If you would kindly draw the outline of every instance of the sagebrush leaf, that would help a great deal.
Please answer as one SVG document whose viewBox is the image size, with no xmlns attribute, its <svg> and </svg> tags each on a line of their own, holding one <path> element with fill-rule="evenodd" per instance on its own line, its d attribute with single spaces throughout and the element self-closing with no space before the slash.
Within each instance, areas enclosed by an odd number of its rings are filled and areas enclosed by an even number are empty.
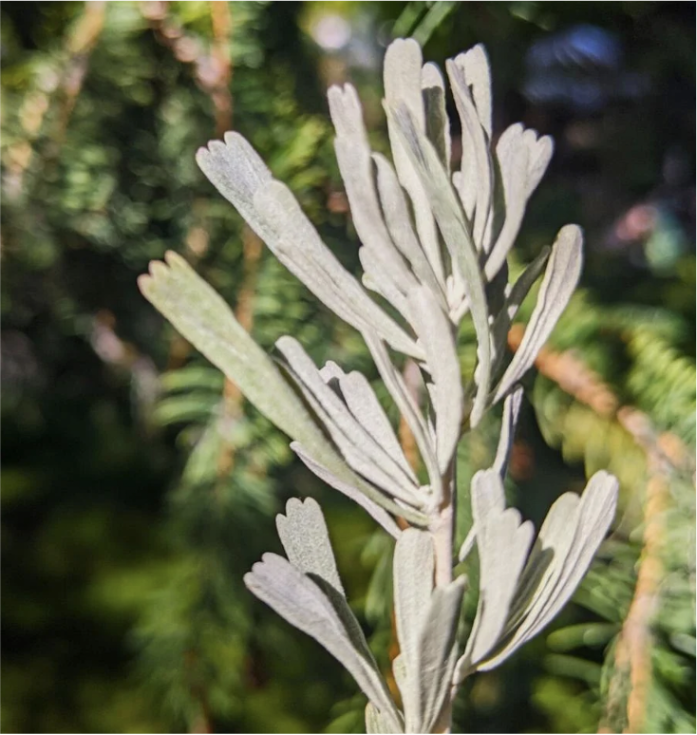
<svg viewBox="0 0 697 735">
<path fill-rule="evenodd" d="M 494 403 L 504 397 L 532 366 L 540 350 L 547 340 L 577 285 L 580 275 L 582 263 L 582 233 L 577 225 L 566 225 L 559 233 L 553 247 L 539 292 L 536 305 L 525 332 L 522 342 L 497 387 L 494 396 Z"/>
<path fill-rule="evenodd" d="M 372 661 L 367 659 L 356 649 L 342 621 L 330 601 L 314 582 L 284 558 L 274 554 L 267 553 L 253 566 L 252 571 L 245 576 L 245 584 L 258 598 L 267 604 L 287 621 L 319 642 L 349 671 L 370 701 L 384 717 L 388 718 L 396 733 L 400 728 L 400 716 L 390 696 L 385 682 Z"/>
</svg>

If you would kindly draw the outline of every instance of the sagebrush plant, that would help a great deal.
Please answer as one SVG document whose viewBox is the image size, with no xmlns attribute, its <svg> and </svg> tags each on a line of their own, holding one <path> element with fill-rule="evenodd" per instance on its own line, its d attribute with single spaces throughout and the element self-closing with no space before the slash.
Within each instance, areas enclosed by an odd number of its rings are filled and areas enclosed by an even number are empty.
<svg viewBox="0 0 697 735">
<path fill-rule="evenodd" d="M 448 732 L 453 699 L 465 676 L 495 667 L 545 627 L 571 597 L 608 530 L 616 510 L 617 480 L 605 472 L 595 473 L 581 496 L 566 492 L 552 506 L 535 540 L 532 524 L 506 505 L 503 484 L 522 395 L 520 382 L 550 334 L 578 282 L 582 260 L 582 231 L 568 224 L 512 285 L 508 283 L 507 256 L 518 234 L 528 200 L 542 177 L 552 154 L 552 140 L 516 123 L 492 143 L 490 70 L 484 48 L 479 45 L 447 62 L 446 69 L 462 128 L 460 169 L 451 174 L 451 141 L 443 76 L 435 64 L 423 64 L 420 46 L 413 40 L 396 40 L 387 50 L 384 69 L 385 105 L 393 162 L 370 150 L 357 93 L 350 84 L 328 90 L 337 157 L 361 246 L 362 285 L 344 268 L 324 244 L 287 187 L 277 180 L 245 139 L 233 131 L 198 151 L 197 160 L 205 174 L 277 256 L 321 301 L 362 334 L 381 377 L 418 446 L 420 465 L 412 468 L 383 409 L 365 376 L 329 362 L 320 370 L 291 335 L 277 340 L 278 359 L 271 359 L 240 326 L 229 307 L 178 254 L 170 253 L 139 280 L 142 292 L 185 337 L 242 390 L 246 398 L 293 440 L 291 447 L 314 474 L 361 505 L 394 539 L 394 606 L 400 654 L 392 662 L 402 704 L 394 700 L 345 597 L 320 506 L 313 500 L 291 500 L 276 524 L 287 558 L 267 553 L 244 579 L 249 589 L 292 624 L 320 642 L 350 672 L 367 697 L 367 732 Z M 456 448 L 465 433 L 475 427 L 490 408 L 503 400 L 503 425 L 493 466 L 474 475 L 471 490 L 473 528 L 461 549 L 453 548 Z M 455 637 L 467 578 L 453 569 L 477 545 L 481 577 L 476 618 L 464 649 Z M 544 270 L 537 301 L 520 347 L 510 359 L 505 338 L 523 300 Z M 471 317 L 477 338 L 477 369 L 463 381 L 456 346 L 458 325 Z M 425 388 L 416 399 L 397 366 L 401 355 L 417 363 Z"/>
</svg>

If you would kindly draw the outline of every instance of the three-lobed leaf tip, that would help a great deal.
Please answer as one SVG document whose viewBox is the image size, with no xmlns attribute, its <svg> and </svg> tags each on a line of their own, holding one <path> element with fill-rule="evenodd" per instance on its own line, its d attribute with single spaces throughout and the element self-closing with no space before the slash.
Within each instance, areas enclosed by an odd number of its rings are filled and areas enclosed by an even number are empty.
<svg viewBox="0 0 697 735">
<path fill-rule="evenodd" d="M 137 280 L 137 284 L 142 294 L 149 300 L 151 300 L 149 295 L 154 284 L 161 281 L 169 276 L 170 268 L 180 270 L 186 269 L 188 265 L 185 259 L 181 255 L 171 250 L 165 251 L 164 260 L 152 260 L 149 264 L 149 272 L 138 276 Z"/>
</svg>

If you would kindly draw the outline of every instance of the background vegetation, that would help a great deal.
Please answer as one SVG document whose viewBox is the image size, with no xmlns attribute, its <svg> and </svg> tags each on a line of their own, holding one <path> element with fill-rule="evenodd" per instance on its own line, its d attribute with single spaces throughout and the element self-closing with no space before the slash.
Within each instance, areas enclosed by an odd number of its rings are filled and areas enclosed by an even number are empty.
<svg viewBox="0 0 697 735">
<path fill-rule="evenodd" d="M 356 243 L 335 163 L 324 91 L 329 84 L 349 79 L 358 85 L 376 145 L 386 147 L 379 72 L 384 45 L 394 36 L 414 35 L 438 63 L 477 42 L 485 42 L 493 65 L 496 131 L 519 119 L 556 139 L 556 157 L 532 203 L 515 257 L 526 263 L 565 222 L 579 222 L 587 232 L 587 260 L 582 285 L 539 362 L 515 447 L 509 491 L 524 514 L 538 522 L 555 496 L 583 484 L 584 473 L 606 466 L 622 480 L 621 517 L 587 581 L 552 629 L 498 670 L 477 677 L 466 687 L 456 712 L 457 732 L 690 732 L 695 730 L 694 485 L 695 399 L 695 152 L 694 5 L 690 3 L 391 2 L 170 2 L 38 2 L 2 4 L 2 358 L 2 629 L 2 729 L 17 732 L 361 732 L 363 700 L 332 658 L 251 598 L 240 580 L 260 552 L 276 544 L 273 517 L 291 495 L 321 496 L 349 592 L 383 662 L 394 654 L 389 607 L 389 542 L 347 501 L 321 485 L 294 461 L 282 437 L 171 330 L 137 292 L 135 277 L 169 247 L 182 253 L 234 304 L 239 318 L 267 348 L 283 333 L 293 332 L 318 362 L 328 357 L 376 376 L 357 335 L 338 323 L 269 255 L 197 169 L 192 155 L 200 144 L 232 127 L 249 138 L 280 179 L 288 183 L 339 258 L 356 269 Z M 460 484 L 491 459 L 497 427 L 492 417 L 461 450 Z M 471 335 L 462 334 L 462 367 L 472 365 Z"/>
</svg>

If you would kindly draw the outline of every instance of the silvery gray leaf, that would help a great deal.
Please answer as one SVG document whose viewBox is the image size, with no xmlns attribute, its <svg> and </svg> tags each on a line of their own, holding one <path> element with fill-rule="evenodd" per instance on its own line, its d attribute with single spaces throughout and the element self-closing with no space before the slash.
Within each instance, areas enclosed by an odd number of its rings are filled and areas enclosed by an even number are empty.
<svg viewBox="0 0 697 735">
<path fill-rule="evenodd" d="M 197 162 L 205 174 L 218 189 L 238 210 L 254 230 L 287 268 L 310 288 L 316 296 L 348 323 L 360 330 L 369 325 L 378 330 L 393 347 L 410 355 L 415 352 L 415 345 L 409 337 L 368 295 L 353 276 L 347 272 L 322 241 L 287 187 L 274 179 L 267 167 L 245 139 L 237 133 L 226 133 L 224 145 L 221 141 L 210 141 L 208 148 L 200 148 L 197 154 Z"/>
<path fill-rule="evenodd" d="M 384 63 L 384 76 L 385 100 L 388 107 L 397 107 L 403 104 L 413 117 L 414 123 L 423 135 L 426 131 L 425 116 L 421 88 L 422 56 L 419 44 L 412 39 L 397 39 L 391 43 L 386 52 Z M 405 152 L 403 143 L 394 127 L 394 123 L 388 117 L 388 130 L 394 163 L 399 180 L 411 199 L 419 241 L 438 280 L 444 282 L 443 266 L 435 224 L 422 183 L 409 156 Z"/>
<path fill-rule="evenodd" d="M 421 75 L 422 93 L 425 112 L 426 134 L 431 141 L 439 155 L 445 169 L 449 172 L 451 161 L 451 150 L 450 127 L 446 109 L 445 86 L 443 77 L 437 65 L 430 62 L 423 66 Z"/>
<path fill-rule="evenodd" d="M 394 726 L 390 724 L 391 722 L 390 718 L 383 715 L 369 702 L 366 706 L 365 716 L 366 730 L 367 734 L 382 735 L 388 735 L 391 733 L 403 733 L 404 729 L 394 730 Z"/>
<path fill-rule="evenodd" d="M 422 69 L 422 53 L 420 45 L 412 39 L 396 39 L 388 46 L 384 59 L 384 69 L 383 73 L 385 97 L 389 104 L 405 104 L 414 117 L 415 123 L 421 131 L 425 131 L 425 116 L 423 104 L 421 79 Z"/>
<path fill-rule="evenodd" d="M 457 663 L 453 681 L 456 685 L 476 669 L 488 670 L 504 660 L 509 654 L 498 656 L 527 616 L 531 605 L 538 599 L 542 599 L 555 578 L 555 563 L 561 565 L 572 542 L 578 515 L 579 496 L 567 492 L 551 506 L 519 580 L 515 595 L 508 608 L 508 618 L 499 640 L 493 651 L 489 652 L 489 659 L 480 661 L 470 655 L 471 646 L 468 640 L 468 651 Z M 502 513 L 505 506 L 505 499 L 502 483 L 490 482 L 487 492 L 478 494 L 477 501 L 482 507 L 477 511 L 478 517 L 493 513 Z M 475 524 L 471 532 L 476 533 L 478 528 Z M 470 641 L 475 633 L 474 628 L 470 634 Z"/>
<path fill-rule="evenodd" d="M 328 598 L 341 620 L 353 645 L 362 657 L 371 662 L 377 668 L 363 632 L 355 616 L 347 603 L 343 587 L 340 580 L 325 521 L 319 505 L 313 499 L 309 498 L 303 502 L 297 499 L 289 500 L 286 507 L 286 515 L 278 514 L 276 520 L 279 536 L 291 564 L 314 581 Z"/>
<path fill-rule="evenodd" d="M 285 335 L 277 341 L 276 346 L 287 361 L 290 373 L 322 420 L 333 440 L 350 466 L 392 496 L 418 509 L 423 503 L 419 488 L 399 464 L 377 444 L 370 434 L 353 416 L 346 405 L 325 382 L 309 356 L 294 338 Z"/>
<path fill-rule="evenodd" d="M 415 126 L 405 107 L 394 111 L 388 110 L 388 117 L 395 119 L 395 127 L 404 140 L 404 146 L 424 184 L 441 233 L 452 258 L 454 267 L 458 267 L 463 278 L 477 337 L 478 365 L 475 375 L 477 390 L 470 420 L 472 426 L 476 426 L 485 410 L 490 381 L 490 367 L 491 351 L 487 304 L 483 278 L 468 226 L 464 214 L 446 173 L 439 161 L 431 143 Z"/>
<path fill-rule="evenodd" d="M 396 627 L 404 669 L 403 684 L 407 690 L 402 692 L 407 732 L 417 732 L 421 721 L 420 688 L 423 672 L 420 667 L 419 649 L 422 630 L 427 618 L 433 585 L 434 566 L 435 564 L 433 543 L 430 533 L 414 529 L 405 529 L 396 543 L 394 555 L 394 591 Z"/>
<path fill-rule="evenodd" d="M 615 516 L 618 491 L 618 480 L 604 471 L 599 471 L 591 478 L 582 495 L 579 508 L 579 519 L 573 545 L 564 563 L 561 576 L 535 624 L 529 631 L 528 638 L 535 636 L 554 618 L 570 598 L 583 577 L 600 545 L 603 541 Z"/>
<path fill-rule="evenodd" d="M 412 482 L 417 485 L 418 481 L 406 458 L 392 426 L 367 379 L 360 373 L 354 370 L 346 375 L 342 373 L 338 379 L 343 398 L 349 410 L 356 419 L 368 432 L 379 446 L 401 467 Z"/>
<path fill-rule="evenodd" d="M 518 234 L 525 212 L 527 201 L 527 174 L 529 162 L 529 151 L 523 140 L 524 127 L 519 123 L 509 127 L 501 136 L 496 146 L 496 155 L 498 160 L 505 207 L 505 216 L 502 228 L 498 235 L 486 261 L 485 270 L 487 281 L 491 281 L 501 269 Z"/>
<path fill-rule="evenodd" d="M 353 276 L 347 272 L 321 240 L 288 188 L 279 182 L 273 180 L 255 194 L 255 204 L 278 233 L 276 256 L 345 321 L 361 331 L 368 324 L 376 328 L 395 349 L 410 355 L 416 350 L 412 340 L 368 295 Z"/>
<path fill-rule="evenodd" d="M 409 297 L 409 307 L 410 321 L 415 330 L 426 355 L 426 362 L 433 381 L 433 403 L 436 426 L 436 448 L 440 472 L 445 475 L 460 437 L 463 414 L 463 397 L 461 373 L 452 326 L 430 290 L 422 286 L 413 290 Z"/>
<path fill-rule="evenodd" d="M 550 160 L 554 148 L 550 137 L 544 136 L 538 139 L 536 131 L 530 129 L 526 130 L 518 123 L 509 127 L 501 136 L 496 147 L 496 154 L 500 169 L 505 209 L 505 220 L 485 265 L 485 273 L 488 281 L 492 280 L 502 267 L 514 243 L 520 228 L 529 198 L 538 184 Z"/>
<path fill-rule="evenodd" d="M 617 479 L 602 470 L 592 477 L 579 501 L 567 494 L 556 501 L 541 529 L 536 547 L 532 553 L 522 579 L 519 598 L 514 601 L 511 620 L 507 627 L 508 632 L 495 654 L 477 665 L 478 669 L 484 671 L 495 667 L 543 629 L 569 600 L 588 568 L 594 555 L 605 537 L 615 515 L 618 487 Z M 537 573 L 536 567 L 542 568 L 542 574 Z"/>
<path fill-rule="evenodd" d="M 258 212 L 254 204 L 254 196 L 258 190 L 273 180 L 272 174 L 261 158 L 244 137 L 234 132 L 227 132 L 224 137 L 225 142 L 219 141 L 210 141 L 207 147 L 202 147 L 197 151 L 196 160 L 203 172 L 226 199 L 231 202 L 258 235 L 263 239 L 267 236 L 275 240 L 276 234 L 265 221 L 262 213 Z"/>
<path fill-rule="evenodd" d="M 345 374 L 342 368 L 338 364 L 331 360 L 328 360 L 325 364 L 319 371 L 320 375 L 326 384 L 334 387 L 338 395 L 342 395 L 339 388 L 339 381 Z"/>
<path fill-rule="evenodd" d="M 527 194 L 528 199 L 537 187 L 545 172 L 548 166 L 554 151 L 554 146 L 552 138 L 548 136 L 543 136 L 538 139 L 536 130 L 529 129 L 524 132 L 524 141 L 528 148 L 529 152 L 528 160 L 529 164 L 527 175 Z"/>
<path fill-rule="evenodd" d="M 343 596 L 344 590 L 340 580 L 325 521 L 319 505 L 314 499 L 308 497 L 304 502 L 292 497 L 286 504 L 286 514 L 277 514 L 276 523 L 279 536 L 289 561 L 304 574 L 313 574 L 323 579 Z"/>
<path fill-rule="evenodd" d="M 386 224 L 395 245 L 409 262 L 415 275 L 421 282 L 430 287 L 443 303 L 446 304 L 443 294 L 443 284 L 439 282 L 413 230 L 410 214 L 404 192 L 390 163 L 380 154 L 374 152 L 373 157 L 377 171 L 377 182 L 381 205 Z"/>
<path fill-rule="evenodd" d="M 546 265 L 551 253 L 551 247 L 545 246 L 535 258 L 525 269 L 512 286 L 506 300 L 505 307 L 502 311 L 506 316 L 508 323 L 514 319 L 519 309 L 533 285 L 537 280 Z"/>
<path fill-rule="evenodd" d="M 509 459 L 522 402 L 523 392 L 522 387 L 518 386 L 505 398 L 502 420 L 501 429 L 494 462 L 492 467 L 499 475 L 502 481 L 504 480 L 507 472 Z"/>
<path fill-rule="evenodd" d="M 472 501 L 473 523 L 476 534 L 480 565 L 480 585 L 478 609 L 465 652 L 463 665 L 468 665 L 470 661 L 480 661 L 496 646 L 504 629 L 511 603 L 533 539 L 533 528 L 530 522 L 521 523 L 520 513 L 514 508 L 504 508 L 499 500 L 505 495 L 499 471 L 491 469 L 476 473 L 472 481 Z"/>
<path fill-rule="evenodd" d="M 462 126 L 462 159 L 460 183 L 465 188 L 460 190 L 465 211 L 472 222 L 472 236 L 475 247 L 479 250 L 484 249 L 484 235 L 490 215 L 494 181 L 487 134 L 482 125 L 465 76 L 465 54 L 461 54 L 453 60 L 447 60 L 446 68 L 454 98 Z"/>
<path fill-rule="evenodd" d="M 239 324 L 223 299 L 179 256 L 169 252 L 166 257 L 167 263 L 152 262 L 150 275 L 140 276 L 139 283 L 142 292 L 182 334 L 231 380 L 237 384 L 249 401 L 290 437 L 301 443 L 312 459 L 347 486 L 358 488 L 373 501 L 393 513 L 420 525 L 425 521 L 419 513 L 398 505 L 375 488 L 360 480 L 328 440 L 314 417 L 283 377 L 274 363 Z"/>
<path fill-rule="evenodd" d="M 336 86 L 329 89 L 328 96 L 331 116 L 337 131 L 335 146 L 337 158 L 351 208 L 352 218 L 363 247 L 371 256 L 363 262 L 373 281 L 379 286 L 387 282 L 392 284 L 392 288 L 403 295 L 417 284 L 414 276 L 390 238 L 383 219 L 374 182 L 372 156 L 363 122 L 361 106 L 355 90 L 350 84 L 342 89 Z"/>
<path fill-rule="evenodd" d="M 400 716 L 391 698 L 385 682 L 372 661 L 365 658 L 354 646 L 342 621 L 329 600 L 314 582 L 285 559 L 274 554 L 266 553 L 244 578 L 245 583 L 252 593 L 268 605 L 291 624 L 312 637 L 327 649 L 351 674 L 369 700 L 383 716 L 388 718 L 397 733 L 401 727 Z"/>
<path fill-rule="evenodd" d="M 455 62 L 462 68 L 466 82 L 471 87 L 473 100 L 479 117 L 480 123 L 489 138 L 491 138 L 492 126 L 491 71 L 488 58 L 485 48 L 482 44 L 478 44 L 456 57 Z"/>
<path fill-rule="evenodd" d="M 434 559 L 433 541 L 428 533 L 407 528 L 402 534 L 395 548 L 394 569 L 395 618 L 401 654 L 394 662 L 394 674 L 403 697 L 407 732 L 430 732 L 448 695 L 454 662 L 452 654 L 465 581 L 462 577 L 444 587 L 433 589 Z"/>
<path fill-rule="evenodd" d="M 431 437 L 427 424 L 418 406 L 412 397 L 401 375 L 392 362 L 385 346 L 381 339 L 373 331 L 367 331 L 363 336 L 385 385 L 400 411 L 414 437 L 422 459 L 426 467 L 432 487 L 437 487 L 440 482 L 440 473 L 437 460 L 435 442 L 435 436 Z"/>
<path fill-rule="evenodd" d="M 389 268 L 374 250 L 366 247 L 360 247 L 359 252 L 359 259 L 364 271 L 361 281 L 365 288 L 379 294 L 397 311 L 402 314 L 406 311 L 406 298 L 403 291 L 397 285 L 394 279 L 389 276 Z"/>
<path fill-rule="evenodd" d="M 531 605 L 536 602 L 541 606 L 555 583 L 565 559 L 574 540 L 580 509 L 580 496 L 574 493 L 565 493 L 552 504 L 543 523 L 521 578 L 506 626 L 507 637 L 520 626 L 529 613 Z"/>
<path fill-rule="evenodd" d="M 283 431 L 299 441 L 336 472 L 341 462 L 315 421 L 291 387 L 287 383 L 273 362 L 236 320 L 232 311 L 220 296 L 177 254 L 170 252 L 166 256 L 166 263 L 154 261 L 150 267 L 150 274 L 139 277 L 139 286 L 144 295 L 173 325 L 183 336 L 230 379 L 234 381 L 252 404 Z"/>
<path fill-rule="evenodd" d="M 536 305 L 519 348 L 496 389 L 494 396 L 495 403 L 508 393 L 513 385 L 518 382 L 532 366 L 540 350 L 547 340 L 569 300 L 578 282 L 582 263 L 582 233 L 577 225 L 567 225 L 561 229 L 553 246 L 552 251 L 539 292 Z"/>
<path fill-rule="evenodd" d="M 421 632 L 418 649 L 419 695 L 419 720 L 414 729 L 409 730 L 409 717 L 406 711 L 406 731 L 419 733 L 432 732 L 446 698 L 450 696 L 451 683 L 456 652 L 456 636 L 459 618 L 467 578 L 461 576 L 446 586 L 436 587 L 432 594 Z"/>
<path fill-rule="evenodd" d="M 301 376 L 289 368 L 288 373 L 299 388 L 311 409 L 325 428 L 349 470 L 350 474 L 343 473 L 339 476 L 352 486 L 361 488 L 373 500 L 390 512 L 407 517 L 407 512 L 423 506 L 425 499 L 418 490 L 402 488 L 399 481 L 381 467 L 380 463 L 370 457 L 362 450 L 372 445 L 363 436 L 360 440 L 361 446 L 357 446 L 351 438 L 345 434 L 341 427 L 345 421 L 336 422 L 331 413 L 326 410 L 328 396 L 326 392 L 322 394 L 324 404 L 303 381 Z M 397 505 L 392 498 L 410 497 L 414 495 L 412 503 Z M 360 430 L 355 428 L 354 434 L 360 437 Z M 364 479 L 359 483 L 355 483 L 358 477 Z M 404 508 L 404 513 L 399 512 L 399 508 Z M 334 392 L 328 385 L 327 391 Z"/>
<path fill-rule="evenodd" d="M 461 160 L 461 169 L 453 172 L 451 177 L 452 183 L 459 195 L 466 216 L 471 223 L 474 217 L 477 190 L 476 189 L 476 164 L 472 148 L 472 143 L 468 136 L 464 136 L 461 140 L 462 153 Z"/>
<path fill-rule="evenodd" d="M 359 505 L 394 538 L 398 538 L 401 532 L 397 524 L 383 506 L 376 503 L 370 497 L 381 494 L 377 489 L 369 486 L 356 475 L 351 484 L 339 478 L 312 458 L 310 454 L 297 442 L 292 442 L 291 448 L 311 471 L 330 486 L 340 491 Z M 395 514 L 405 516 L 411 523 L 424 526 L 427 521 L 426 517 L 390 502 L 389 506 Z"/>
<path fill-rule="evenodd" d="M 492 333 L 492 349 L 493 353 L 492 362 L 493 368 L 491 373 L 496 374 L 507 352 L 508 336 L 512 321 L 517 314 L 520 307 L 535 282 L 543 270 L 549 258 L 551 247 L 544 247 L 538 255 L 526 268 L 513 285 L 506 287 L 507 292 L 503 307 L 495 318 Z M 501 270 L 499 275 L 505 271 Z"/>
<path fill-rule="evenodd" d="M 400 652 L 394 659 L 392 662 L 392 670 L 393 676 L 403 703 L 410 695 L 409 686 L 407 676 L 407 668 L 404 654 Z"/>
</svg>

